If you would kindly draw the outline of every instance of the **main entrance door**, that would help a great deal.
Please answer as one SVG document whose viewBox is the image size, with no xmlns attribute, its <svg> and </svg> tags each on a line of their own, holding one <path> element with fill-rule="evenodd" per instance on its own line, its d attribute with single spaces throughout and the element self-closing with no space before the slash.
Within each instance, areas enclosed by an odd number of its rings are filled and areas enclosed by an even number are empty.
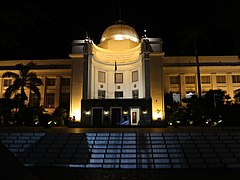
<svg viewBox="0 0 240 180">
<path fill-rule="evenodd" d="M 111 119 L 112 125 L 117 126 L 119 126 L 121 121 L 122 115 L 122 109 L 120 108 L 115 107 L 111 108 Z"/>
<path fill-rule="evenodd" d="M 103 114 L 102 108 L 93 108 L 92 111 L 92 125 L 95 126 L 99 126 L 99 128 L 102 124 Z"/>
</svg>

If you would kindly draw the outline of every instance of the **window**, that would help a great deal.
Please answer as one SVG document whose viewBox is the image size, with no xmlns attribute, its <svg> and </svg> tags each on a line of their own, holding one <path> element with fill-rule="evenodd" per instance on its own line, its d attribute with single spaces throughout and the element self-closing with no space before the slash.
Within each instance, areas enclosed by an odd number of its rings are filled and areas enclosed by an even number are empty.
<svg viewBox="0 0 240 180">
<path fill-rule="evenodd" d="M 105 99 L 106 95 L 104 94 L 106 94 L 104 90 L 98 90 L 98 99 Z"/>
<path fill-rule="evenodd" d="M 55 79 L 53 78 L 47 78 L 46 83 L 47 86 L 55 86 Z"/>
<path fill-rule="evenodd" d="M 179 76 L 170 76 L 170 84 L 180 84 L 180 80 Z"/>
<path fill-rule="evenodd" d="M 98 71 L 98 82 L 105 83 L 105 72 L 102 71 Z"/>
<path fill-rule="evenodd" d="M 10 86 L 12 83 L 12 79 L 4 79 L 4 80 L 3 86 L 7 87 L 5 86 Z"/>
<path fill-rule="evenodd" d="M 138 99 L 139 95 L 139 91 L 137 90 L 133 90 L 132 93 L 132 98 L 134 99 Z"/>
<path fill-rule="evenodd" d="M 60 98 L 60 105 L 65 106 L 65 105 L 69 105 L 70 103 L 70 93 L 61 93 Z"/>
<path fill-rule="evenodd" d="M 29 101 L 30 107 L 38 107 L 40 102 L 40 100 L 38 96 L 34 93 L 30 93 L 30 100 Z"/>
<path fill-rule="evenodd" d="M 232 78 L 232 82 L 235 83 L 240 83 L 240 75 L 233 75 Z"/>
<path fill-rule="evenodd" d="M 115 91 L 115 98 L 118 99 L 123 98 L 123 91 Z"/>
<path fill-rule="evenodd" d="M 217 83 L 226 83 L 226 76 L 216 76 Z"/>
<path fill-rule="evenodd" d="M 70 78 L 61 78 L 61 85 L 64 86 L 70 86 Z"/>
<path fill-rule="evenodd" d="M 115 73 L 115 83 L 123 83 L 123 73 Z"/>
<path fill-rule="evenodd" d="M 133 71 L 132 74 L 132 82 L 134 82 L 138 81 L 138 71 Z"/>
<path fill-rule="evenodd" d="M 186 84 L 195 84 L 195 76 L 186 76 L 185 78 Z"/>
<path fill-rule="evenodd" d="M 48 108 L 54 108 L 55 94 L 56 93 L 47 93 L 46 96 L 45 103 L 45 107 Z"/>
<path fill-rule="evenodd" d="M 210 83 L 210 76 L 201 76 L 201 80 L 203 84 L 207 84 Z"/>
</svg>

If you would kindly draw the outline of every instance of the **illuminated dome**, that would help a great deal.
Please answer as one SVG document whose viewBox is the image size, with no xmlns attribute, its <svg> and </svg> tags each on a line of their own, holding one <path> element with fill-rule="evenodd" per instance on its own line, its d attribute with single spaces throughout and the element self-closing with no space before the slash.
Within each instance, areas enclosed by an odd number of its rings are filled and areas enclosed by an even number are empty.
<svg viewBox="0 0 240 180">
<path fill-rule="evenodd" d="M 120 21 L 115 21 L 117 22 L 113 25 L 108 27 L 104 32 L 102 36 L 100 41 L 103 42 L 109 40 L 130 40 L 134 42 L 139 42 L 139 38 L 137 33 L 136 33 L 135 29 L 130 26 L 125 24 L 123 21 L 119 20 Z"/>
</svg>

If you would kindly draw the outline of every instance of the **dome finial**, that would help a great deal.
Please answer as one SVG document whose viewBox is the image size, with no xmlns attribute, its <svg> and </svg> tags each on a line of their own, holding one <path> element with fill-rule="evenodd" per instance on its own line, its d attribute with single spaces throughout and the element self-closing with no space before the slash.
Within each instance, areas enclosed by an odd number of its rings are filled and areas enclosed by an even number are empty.
<svg viewBox="0 0 240 180">
<path fill-rule="evenodd" d="M 115 24 L 124 24 L 126 23 L 122 20 L 120 19 L 116 21 L 115 20 Z"/>
</svg>

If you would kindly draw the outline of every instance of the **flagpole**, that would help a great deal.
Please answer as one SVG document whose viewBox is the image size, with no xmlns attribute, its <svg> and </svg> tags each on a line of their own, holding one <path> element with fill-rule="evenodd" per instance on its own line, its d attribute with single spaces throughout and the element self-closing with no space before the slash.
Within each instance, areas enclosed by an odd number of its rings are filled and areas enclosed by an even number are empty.
<svg viewBox="0 0 240 180">
<path fill-rule="evenodd" d="M 114 70 L 114 94 L 113 92 L 114 96 L 114 100 L 116 97 L 115 95 L 116 91 L 115 93 L 116 89 L 116 78 L 117 64 L 115 59 Z"/>
</svg>

